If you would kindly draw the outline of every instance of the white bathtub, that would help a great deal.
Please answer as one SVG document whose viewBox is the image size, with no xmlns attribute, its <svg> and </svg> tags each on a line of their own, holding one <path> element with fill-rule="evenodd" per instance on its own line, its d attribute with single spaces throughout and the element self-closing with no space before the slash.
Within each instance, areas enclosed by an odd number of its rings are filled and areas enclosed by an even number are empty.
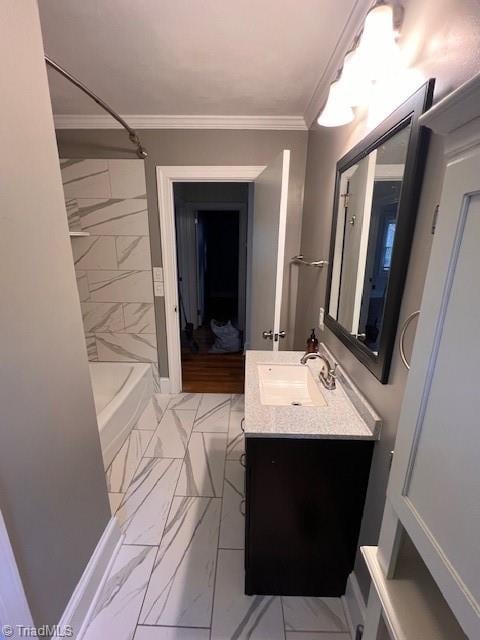
<svg viewBox="0 0 480 640">
<path fill-rule="evenodd" d="M 143 412 L 152 395 L 153 389 L 153 379 L 151 364 L 90 362 L 90 371 L 105 470 L 109 466 Z"/>
</svg>

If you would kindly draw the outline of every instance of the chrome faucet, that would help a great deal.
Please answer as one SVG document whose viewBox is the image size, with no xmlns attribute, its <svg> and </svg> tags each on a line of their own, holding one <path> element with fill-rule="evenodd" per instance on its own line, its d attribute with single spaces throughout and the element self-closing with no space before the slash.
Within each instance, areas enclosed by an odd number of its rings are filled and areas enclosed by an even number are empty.
<svg viewBox="0 0 480 640">
<path fill-rule="evenodd" d="M 333 368 L 329 361 L 324 355 L 314 352 L 310 352 L 305 354 L 300 361 L 302 365 L 306 365 L 307 361 L 313 359 L 318 359 L 323 360 L 324 366 L 320 372 L 319 377 L 320 381 L 326 389 L 330 390 L 334 390 L 336 387 L 336 373 L 337 363 L 335 363 Z M 324 372 L 326 367 L 327 373 Z"/>
</svg>

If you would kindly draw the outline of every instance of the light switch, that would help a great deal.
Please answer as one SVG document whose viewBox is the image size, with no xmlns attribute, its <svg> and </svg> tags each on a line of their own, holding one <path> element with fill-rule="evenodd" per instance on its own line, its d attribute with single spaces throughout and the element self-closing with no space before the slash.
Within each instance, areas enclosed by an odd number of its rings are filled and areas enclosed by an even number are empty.
<svg viewBox="0 0 480 640">
<path fill-rule="evenodd" d="M 163 282 L 164 278 L 163 277 L 163 268 L 161 267 L 154 267 L 152 268 L 153 274 L 153 278 L 154 282 Z"/>
<path fill-rule="evenodd" d="M 164 283 L 162 282 L 155 281 L 154 284 L 154 296 L 157 297 L 163 297 L 164 295 Z"/>
</svg>

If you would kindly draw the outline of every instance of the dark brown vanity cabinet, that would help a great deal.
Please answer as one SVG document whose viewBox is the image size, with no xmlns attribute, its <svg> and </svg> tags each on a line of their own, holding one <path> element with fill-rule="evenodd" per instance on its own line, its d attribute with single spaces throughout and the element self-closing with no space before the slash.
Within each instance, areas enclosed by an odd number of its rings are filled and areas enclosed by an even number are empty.
<svg viewBox="0 0 480 640">
<path fill-rule="evenodd" d="M 309 596 L 340 596 L 344 594 L 348 575 L 353 568 L 374 443 L 369 440 L 353 440 L 264 437 L 246 437 L 246 499 L 245 590 L 246 594 Z"/>
</svg>

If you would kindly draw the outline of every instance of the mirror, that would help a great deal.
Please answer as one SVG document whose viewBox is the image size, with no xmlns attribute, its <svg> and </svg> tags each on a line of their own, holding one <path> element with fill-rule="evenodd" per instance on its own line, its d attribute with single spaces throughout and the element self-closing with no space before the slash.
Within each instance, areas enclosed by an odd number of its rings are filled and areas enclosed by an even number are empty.
<svg viewBox="0 0 480 640">
<path fill-rule="evenodd" d="M 390 363 L 415 220 L 416 209 L 425 159 L 428 133 L 419 126 L 418 118 L 431 103 L 432 80 L 415 94 L 364 140 L 338 162 L 329 267 L 326 323 L 336 334 L 382 382 L 387 382 Z"/>
</svg>

